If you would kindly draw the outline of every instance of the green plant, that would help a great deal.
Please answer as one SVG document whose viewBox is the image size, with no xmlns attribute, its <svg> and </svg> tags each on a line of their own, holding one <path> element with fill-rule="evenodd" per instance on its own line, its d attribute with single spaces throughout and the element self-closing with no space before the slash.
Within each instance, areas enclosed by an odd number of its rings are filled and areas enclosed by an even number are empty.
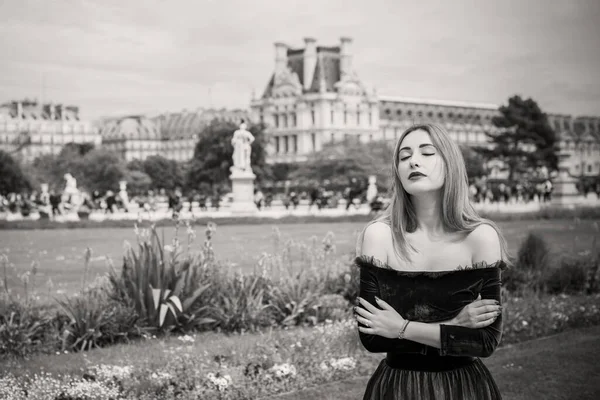
<svg viewBox="0 0 600 400">
<path fill-rule="evenodd" d="M 106 296 L 99 291 L 94 291 L 70 298 L 65 297 L 63 300 L 56 299 L 56 301 L 64 313 L 70 318 L 70 322 L 63 332 L 63 338 L 62 349 L 79 351 L 88 350 L 95 347 L 100 347 L 103 340 L 102 328 L 110 319 L 110 312 L 105 306 Z"/>
<path fill-rule="evenodd" d="M 544 290 L 544 275 L 549 266 L 550 253 L 548 245 L 540 235 L 531 232 L 522 243 L 518 251 L 516 265 L 503 273 L 503 279 L 505 287 L 512 292 L 519 292 L 525 289 Z"/>
<path fill-rule="evenodd" d="M 252 331 L 256 331 L 260 327 L 266 326 L 270 322 L 265 311 L 269 306 L 265 300 L 266 289 L 267 287 L 261 277 L 253 275 L 243 275 L 239 273 L 230 278 L 219 293 L 210 306 L 211 314 L 216 322 L 216 326 L 228 332 L 245 330 Z"/>
<path fill-rule="evenodd" d="M 214 321 L 204 315 L 205 308 L 198 306 L 197 301 L 210 285 L 202 282 L 203 272 L 211 258 L 205 253 L 198 255 L 192 255 L 188 252 L 183 260 L 179 260 L 182 251 L 176 235 L 172 245 L 163 246 L 154 226 L 149 229 L 138 234 L 138 253 L 129 245 L 124 256 L 123 267 L 119 275 L 112 267 L 109 273 L 109 280 L 112 286 L 113 298 L 133 306 L 143 325 L 160 330 L 170 330 L 181 324 L 200 326 Z M 171 311 L 170 318 L 167 311 Z"/>
<path fill-rule="evenodd" d="M 49 325 L 49 321 L 48 317 L 42 314 L 38 310 L 27 304 L 22 304 L 16 301 L 12 301 L 8 297 L 3 295 L 4 299 L 0 299 L 0 358 L 7 356 L 13 356 L 22 357 L 35 352 L 43 344 L 44 334 Z"/>
</svg>

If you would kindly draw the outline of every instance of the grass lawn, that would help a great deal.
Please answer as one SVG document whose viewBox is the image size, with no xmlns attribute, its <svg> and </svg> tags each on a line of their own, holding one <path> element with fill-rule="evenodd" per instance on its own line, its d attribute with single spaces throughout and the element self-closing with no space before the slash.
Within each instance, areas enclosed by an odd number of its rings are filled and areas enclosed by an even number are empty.
<svg viewBox="0 0 600 400">
<path fill-rule="evenodd" d="M 483 360 L 495 379 L 505 400 L 528 400 L 533 399 L 556 400 L 591 400 L 600 398 L 600 365 L 597 360 L 600 349 L 600 326 L 568 331 L 552 336 L 498 349 L 491 358 Z M 369 376 L 334 383 L 297 392 L 271 397 L 272 400 L 311 400 L 315 399 L 332 400 L 354 400 L 362 398 Z"/>
<path fill-rule="evenodd" d="M 39 262 L 36 284 L 42 298 L 48 293 L 43 285 L 51 278 L 54 284 L 53 295 L 58 291 L 70 294 L 80 289 L 83 272 L 83 252 L 88 245 L 93 251 L 88 281 L 97 275 L 103 275 L 107 272 L 106 258 L 113 260 L 115 267 L 120 268 L 124 242 L 137 243 L 133 229 L 117 228 L 98 229 L 9 230 L 0 230 L 0 254 L 5 253 L 15 268 L 8 270 L 9 286 L 17 291 L 22 287 L 17 277 L 31 267 L 32 262 Z M 233 225 L 219 226 L 213 239 L 213 244 L 217 257 L 245 271 L 251 271 L 262 252 L 273 252 L 275 243 L 273 231 L 275 227 L 281 232 L 281 244 L 289 239 L 308 242 L 313 235 L 320 241 L 329 230 L 335 235 L 336 253 L 344 261 L 351 260 L 357 235 L 365 222 L 334 222 L 327 223 L 252 225 Z M 572 254 L 592 248 L 594 238 L 599 236 L 598 227 L 600 220 L 556 219 L 544 220 L 503 221 L 499 224 L 513 253 L 517 251 L 519 245 L 529 232 L 537 232 L 546 239 L 555 254 Z M 191 250 L 198 250 L 204 239 L 204 226 L 196 226 L 197 236 Z M 167 242 L 174 237 L 174 228 L 160 228 L 159 233 L 163 232 Z M 179 237 L 185 242 L 185 228 L 180 228 Z"/>
</svg>

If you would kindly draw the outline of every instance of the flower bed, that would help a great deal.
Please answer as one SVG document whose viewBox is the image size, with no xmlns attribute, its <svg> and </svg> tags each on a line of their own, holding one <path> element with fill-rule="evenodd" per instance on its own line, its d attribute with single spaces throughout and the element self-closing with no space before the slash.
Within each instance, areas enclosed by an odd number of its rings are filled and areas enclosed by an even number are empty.
<svg viewBox="0 0 600 400">
<path fill-rule="evenodd" d="M 187 240 L 181 243 L 176 235 L 172 243 L 164 245 L 154 229 L 138 229 L 138 246 L 126 248 L 123 269 L 83 287 L 77 296 L 58 300 L 55 307 L 40 307 L 34 302 L 35 293 L 23 299 L 12 298 L 5 275 L 5 292 L 0 300 L 0 354 L 7 360 L 1 365 L 0 398 L 14 399 L 29 398 L 73 399 L 77 398 L 170 399 L 202 398 L 243 399 L 260 397 L 372 372 L 382 355 L 368 354 L 362 349 L 350 311 L 358 290 L 357 268 L 335 260 L 335 239 L 328 233 L 321 241 L 314 237 L 308 244 L 289 241 L 282 243 L 278 230 L 273 231 L 276 250 L 273 254 L 263 254 L 253 274 L 244 275 L 217 261 L 211 242 L 217 226 L 208 224 L 203 249 L 199 254 L 189 252 L 196 234 L 190 226 L 186 226 Z M 501 346 L 582 326 L 600 324 L 598 304 L 599 257 L 596 249 L 559 260 L 547 260 L 543 239 L 531 236 L 525 240 L 512 270 L 507 274 L 504 292 L 504 332 Z M 21 278 L 25 287 L 34 287 L 35 269 Z M 292 264 L 300 259 L 307 268 L 297 272 Z M 116 347 L 108 362 L 100 356 Z M 85 256 L 84 282 L 90 255 L 89 250 Z M 556 284 L 568 280 L 568 285 Z"/>
</svg>

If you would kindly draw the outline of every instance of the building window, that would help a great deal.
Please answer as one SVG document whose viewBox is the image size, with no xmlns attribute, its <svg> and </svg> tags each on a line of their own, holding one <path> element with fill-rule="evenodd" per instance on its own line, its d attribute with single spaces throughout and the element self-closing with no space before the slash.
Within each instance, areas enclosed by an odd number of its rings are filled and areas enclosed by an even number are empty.
<svg viewBox="0 0 600 400">
<path fill-rule="evenodd" d="M 331 136 L 331 143 L 334 143 L 335 141 L 335 135 L 332 131 Z"/>
<path fill-rule="evenodd" d="M 348 124 L 347 123 L 347 112 L 345 104 L 344 106 L 344 125 Z"/>
<path fill-rule="evenodd" d="M 315 117 L 315 113 L 314 106 L 311 106 L 314 108 L 311 108 L 311 118 L 312 124 L 314 127 L 315 123 L 316 118 Z"/>
<path fill-rule="evenodd" d="M 587 167 L 588 171 L 586 172 L 591 173 L 592 171 L 592 165 L 590 164 L 589 163 Z"/>
<path fill-rule="evenodd" d="M 296 127 L 297 125 L 297 114 L 294 112 L 292 115 L 292 123 L 293 125 L 291 126 Z"/>
<path fill-rule="evenodd" d="M 372 113 L 373 112 L 369 111 L 369 126 L 372 126 L 373 124 L 372 117 Z"/>
<path fill-rule="evenodd" d="M 312 150 L 315 151 L 316 151 L 316 135 L 315 133 L 311 133 Z"/>
<path fill-rule="evenodd" d="M 277 154 L 280 153 L 280 138 L 281 137 L 277 136 L 275 138 L 275 149 Z"/>
<path fill-rule="evenodd" d="M 297 134 L 292 136 L 293 140 L 293 151 L 294 153 L 298 153 L 298 136 Z"/>
<path fill-rule="evenodd" d="M 333 124 L 334 124 L 334 112 L 333 108 L 330 112 L 330 123 Z"/>
<path fill-rule="evenodd" d="M 284 114 L 282 115 L 283 119 L 283 127 L 286 128 L 288 127 L 288 118 L 287 114 Z"/>
<path fill-rule="evenodd" d="M 373 140 L 373 136 L 371 133 L 369 136 L 369 141 L 372 142 Z"/>
<path fill-rule="evenodd" d="M 360 111 L 357 110 L 356 118 L 357 126 L 360 126 L 361 122 L 360 117 L 360 113 L 361 115 Z"/>
<path fill-rule="evenodd" d="M 275 127 L 279 128 L 279 116 L 278 114 L 274 114 L 274 121 Z"/>
<path fill-rule="evenodd" d="M 287 153 L 289 152 L 289 138 L 287 135 L 283 137 L 284 139 L 284 152 Z"/>
<path fill-rule="evenodd" d="M 412 110 L 408 110 L 407 113 L 407 114 L 409 117 L 412 116 Z"/>
</svg>

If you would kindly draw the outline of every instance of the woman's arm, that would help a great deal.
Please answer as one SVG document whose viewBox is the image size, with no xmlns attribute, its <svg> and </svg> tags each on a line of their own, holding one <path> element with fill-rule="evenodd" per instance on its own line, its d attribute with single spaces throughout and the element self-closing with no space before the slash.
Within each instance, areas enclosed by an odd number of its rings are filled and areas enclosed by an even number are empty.
<svg viewBox="0 0 600 400">
<path fill-rule="evenodd" d="M 360 340 L 367 351 L 377 353 L 381 352 L 412 353 L 425 353 L 426 349 L 424 345 L 416 342 L 404 339 L 392 338 L 388 338 L 374 334 L 370 334 L 359 331 Z M 391 232 L 390 227 L 380 222 L 371 224 L 365 231 L 361 254 L 372 257 L 381 261 L 387 262 L 387 256 L 386 245 L 391 244 Z M 371 304 L 376 304 L 375 296 L 380 297 L 379 286 L 376 275 L 372 270 L 365 268 L 360 268 L 360 280 L 359 297 L 367 301 Z M 359 327 L 365 328 L 365 325 L 359 323 Z"/>
<path fill-rule="evenodd" d="M 405 337 L 410 340 L 440 349 L 440 355 L 488 357 L 493 353 L 500 341 L 502 332 L 502 317 L 501 312 L 492 323 L 484 328 L 470 328 L 443 323 L 433 324 L 427 324 L 416 322 L 411 322 L 405 331 Z M 473 249 L 472 263 L 484 261 L 490 264 L 501 259 L 500 241 L 496 230 L 488 225 L 481 225 L 472 232 L 467 239 L 468 243 Z M 483 284 L 480 295 L 483 300 L 494 300 L 501 306 L 501 273 L 499 269 L 495 268 L 484 271 L 489 273 Z"/>
</svg>

